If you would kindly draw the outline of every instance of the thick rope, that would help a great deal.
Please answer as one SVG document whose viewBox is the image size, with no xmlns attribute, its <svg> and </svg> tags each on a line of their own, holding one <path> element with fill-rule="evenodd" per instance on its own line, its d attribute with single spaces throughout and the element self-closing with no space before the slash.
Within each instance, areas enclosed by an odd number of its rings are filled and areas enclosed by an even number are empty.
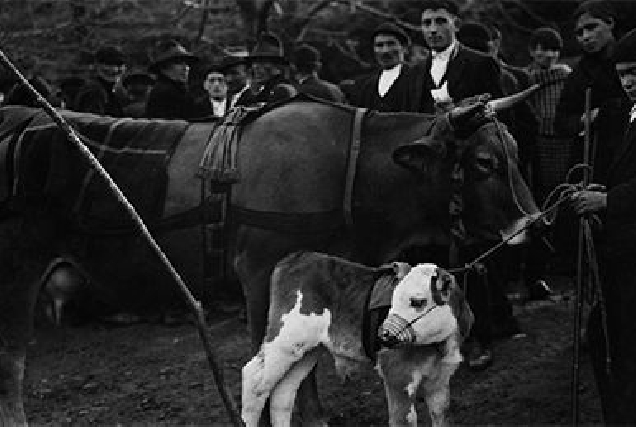
<svg viewBox="0 0 636 427">
<path fill-rule="evenodd" d="M 4 52 L 0 49 L 0 61 L 9 68 L 29 92 L 36 97 L 37 102 L 60 128 L 65 132 L 71 142 L 77 147 L 107 184 L 110 190 L 114 193 L 118 200 L 125 208 L 139 231 L 145 238 L 149 245 L 167 269 L 184 296 L 190 308 L 195 315 L 196 323 L 200 338 L 203 342 L 207 357 L 212 369 L 214 378 L 229 416 L 235 426 L 243 426 L 237 406 L 232 396 L 226 388 L 223 374 L 216 360 L 211 344 L 209 331 L 207 327 L 203 310 L 200 302 L 195 299 L 179 274 L 174 268 L 167 257 L 152 236 L 136 211 L 113 180 L 92 153 L 82 142 L 74 130 L 64 119 L 33 87 L 7 57 Z"/>
</svg>

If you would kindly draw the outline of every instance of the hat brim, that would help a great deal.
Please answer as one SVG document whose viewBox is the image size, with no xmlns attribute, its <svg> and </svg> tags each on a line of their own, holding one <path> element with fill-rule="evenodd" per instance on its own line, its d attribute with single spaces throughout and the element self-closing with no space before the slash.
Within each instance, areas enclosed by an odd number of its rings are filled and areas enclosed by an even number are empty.
<svg viewBox="0 0 636 427">
<path fill-rule="evenodd" d="M 196 64 L 199 60 L 199 58 L 193 55 L 189 54 L 183 54 L 179 55 L 175 55 L 160 59 L 150 65 L 148 69 L 150 72 L 157 73 L 160 69 L 163 66 L 170 63 L 180 62 L 184 62 L 189 65 Z"/>
</svg>

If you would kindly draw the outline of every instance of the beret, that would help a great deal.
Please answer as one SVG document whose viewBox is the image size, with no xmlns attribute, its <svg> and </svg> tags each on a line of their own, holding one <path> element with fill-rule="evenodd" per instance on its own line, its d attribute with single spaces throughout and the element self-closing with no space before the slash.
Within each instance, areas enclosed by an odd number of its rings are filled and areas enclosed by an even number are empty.
<svg viewBox="0 0 636 427">
<path fill-rule="evenodd" d="M 402 45 L 406 46 L 410 45 L 410 39 L 406 32 L 396 25 L 390 22 L 386 22 L 379 25 L 373 32 L 372 37 L 375 38 L 379 34 L 387 34 L 392 35 L 398 38 Z"/>
</svg>

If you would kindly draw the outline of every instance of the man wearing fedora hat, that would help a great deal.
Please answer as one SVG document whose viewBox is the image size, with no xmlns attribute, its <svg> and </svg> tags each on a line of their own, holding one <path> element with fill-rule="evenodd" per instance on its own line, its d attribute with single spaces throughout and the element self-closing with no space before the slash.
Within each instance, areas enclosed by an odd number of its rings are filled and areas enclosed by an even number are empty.
<svg viewBox="0 0 636 427">
<path fill-rule="evenodd" d="M 177 119 L 189 120 L 199 116 L 196 110 L 194 99 L 190 93 L 188 85 L 190 66 L 197 62 L 198 58 L 189 52 L 178 42 L 174 40 L 161 41 L 157 44 L 155 58 L 149 68 L 150 72 L 156 75 L 156 82 L 149 95 L 147 103 L 146 116 L 150 118 Z"/>
<path fill-rule="evenodd" d="M 217 70 L 223 73 L 227 87 L 227 110 L 232 109 L 240 97 L 249 87 L 248 83 L 247 58 L 248 53 L 245 50 L 245 55 L 227 54 L 221 61 Z"/>
<path fill-rule="evenodd" d="M 351 88 L 347 91 L 351 104 L 380 111 L 407 112 L 433 112 L 432 98 L 425 88 L 424 72 L 422 64 L 410 65 L 405 62 L 405 56 L 410 44 L 410 38 L 401 28 L 389 21 L 378 26 L 373 33 L 373 49 L 376 61 L 380 69 L 357 79 Z"/>
<path fill-rule="evenodd" d="M 603 139 L 604 149 L 609 151 L 613 160 L 601 184 L 575 193 L 571 197 L 572 207 L 577 214 L 588 215 L 597 214 L 604 222 L 597 236 L 601 248 L 598 252 L 604 307 L 599 304 L 598 299 L 589 316 L 587 330 L 589 346 L 604 416 L 604 422 L 609 425 L 636 425 L 636 323 L 633 318 L 636 305 L 636 264 L 633 257 L 636 252 L 636 30 L 632 30 L 620 39 L 614 47 L 611 59 L 615 64 L 614 68 L 622 88 L 623 96 L 619 106 L 612 105 L 606 112 L 606 105 L 600 107 L 597 120 L 599 126 L 604 126 L 607 119 L 613 126 L 613 132 L 605 134 Z M 606 313 L 606 329 L 603 323 L 603 307 Z"/>
<path fill-rule="evenodd" d="M 92 73 L 83 83 L 70 107 L 76 111 L 119 117 L 124 115 L 123 108 L 126 103 L 127 96 L 121 82 L 122 77 L 126 70 L 124 54 L 118 46 L 105 46 L 98 49 L 93 55 Z"/>
<path fill-rule="evenodd" d="M 256 45 L 247 59 L 249 66 L 249 87 L 237 100 L 236 105 L 252 105 L 275 102 L 290 98 L 297 93 L 290 81 L 286 78 L 284 69 L 289 63 L 285 57 L 282 43 L 278 37 L 271 33 L 261 33 L 258 38 Z"/>
<path fill-rule="evenodd" d="M 330 101 L 345 104 L 346 100 L 344 95 L 338 86 L 319 78 L 318 73 L 322 65 L 320 52 L 312 46 L 307 44 L 302 44 L 293 51 L 292 65 L 297 83 L 297 88 L 299 92 L 307 94 Z"/>
</svg>

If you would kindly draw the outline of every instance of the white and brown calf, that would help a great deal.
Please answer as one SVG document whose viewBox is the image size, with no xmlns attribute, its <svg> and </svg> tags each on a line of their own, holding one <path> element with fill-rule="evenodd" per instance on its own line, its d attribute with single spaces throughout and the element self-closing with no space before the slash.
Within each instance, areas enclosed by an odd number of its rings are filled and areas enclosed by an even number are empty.
<svg viewBox="0 0 636 427">
<path fill-rule="evenodd" d="M 321 353 L 327 350 L 334 358 L 337 372 L 344 380 L 352 370 L 365 365 L 372 366 L 372 360 L 366 355 L 363 342 L 363 321 L 371 293 L 379 278 L 387 273 L 387 269 L 375 269 L 324 254 L 301 252 L 288 256 L 277 264 L 271 279 L 270 304 L 266 337 L 258 354 L 245 365 L 242 371 L 242 418 L 248 427 L 257 426 L 268 397 L 272 426 L 290 426 L 296 393 L 301 382 L 315 366 Z M 377 355 L 377 369 L 384 381 L 388 402 L 390 426 L 415 426 L 417 422 L 415 404 L 418 387 L 422 384 L 433 425 L 438 426 L 446 424 L 445 413 L 449 404 L 449 380 L 461 361 L 460 346 L 472 323 L 472 314 L 452 276 L 431 264 L 422 264 L 412 268 L 405 263 L 393 263 L 390 273 L 401 279 L 393 291 L 390 311 L 380 330 L 380 337 L 393 348 L 383 348 Z"/>
</svg>

